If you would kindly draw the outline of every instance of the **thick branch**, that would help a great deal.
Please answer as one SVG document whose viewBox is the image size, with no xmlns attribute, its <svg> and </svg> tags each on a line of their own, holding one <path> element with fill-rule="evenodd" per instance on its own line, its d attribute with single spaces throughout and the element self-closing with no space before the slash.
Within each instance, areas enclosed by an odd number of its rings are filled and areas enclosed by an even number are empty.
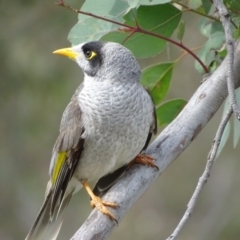
<svg viewBox="0 0 240 240">
<path fill-rule="evenodd" d="M 227 93 L 226 78 L 228 66 L 226 58 L 217 70 L 213 73 L 211 77 L 200 86 L 183 110 L 178 116 L 158 137 L 149 147 L 145 153 L 149 154 L 154 157 L 159 168 L 159 171 L 153 168 L 148 168 L 144 166 L 133 166 L 108 192 L 103 199 L 109 201 L 117 203 L 120 207 L 115 210 L 111 209 L 112 212 L 116 217 L 119 222 L 137 200 L 147 189 L 154 180 L 164 171 L 167 166 L 175 160 L 194 139 L 216 112 L 226 97 Z M 106 239 L 117 225 L 114 221 L 112 221 L 97 210 L 93 210 L 89 217 L 72 238 L 71 240 L 92 240 L 96 239 L 101 240 Z M 235 52 L 234 75 L 236 81 L 236 85 L 240 86 L 240 40 L 236 44 Z"/>
</svg>

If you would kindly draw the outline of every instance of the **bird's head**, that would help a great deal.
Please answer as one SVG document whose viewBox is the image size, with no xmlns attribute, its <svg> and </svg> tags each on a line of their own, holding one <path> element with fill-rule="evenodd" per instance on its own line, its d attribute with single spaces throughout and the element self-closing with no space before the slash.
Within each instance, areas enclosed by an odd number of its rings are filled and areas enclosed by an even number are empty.
<svg viewBox="0 0 240 240">
<path fill-rule="evenodd" d="M 108 42 L 95 41 L 93 42 L 89 42 L 77 45 L 71 48 L 66 48 L 57 50 L 52 53 L 63 55 L 68 57 L 76 61 L 86 75 L 92 77 L 97 81 L 103 81 L 106 79 L 118 80 L 123 81 L 139 81 L 141 73 L 140 67 L 132 53 L 127 49 L 118 43 Z"/>
</svg>

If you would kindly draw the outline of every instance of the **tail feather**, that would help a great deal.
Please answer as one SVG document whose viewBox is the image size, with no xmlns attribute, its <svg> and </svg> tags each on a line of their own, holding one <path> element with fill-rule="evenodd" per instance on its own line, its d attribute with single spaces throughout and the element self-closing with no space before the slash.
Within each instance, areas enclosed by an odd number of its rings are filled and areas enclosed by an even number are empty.
<svg viewBox="0 0 240 240">
<path fill-rule="evenodd" d="M 50 190 L 50 192 L 46 198 L 38 215 L 36 220 L 31 229 L 25 240 L 55 240 L 57 237 L 60 230 L 62 224 L 65 211 L 71 199 L 73 192 L 69 193 L 68 195 L 64 197 L 59 207 L 55 212 L 53 216 L 50 216 L 51 202 L 52 194 Z"/>
</svg>

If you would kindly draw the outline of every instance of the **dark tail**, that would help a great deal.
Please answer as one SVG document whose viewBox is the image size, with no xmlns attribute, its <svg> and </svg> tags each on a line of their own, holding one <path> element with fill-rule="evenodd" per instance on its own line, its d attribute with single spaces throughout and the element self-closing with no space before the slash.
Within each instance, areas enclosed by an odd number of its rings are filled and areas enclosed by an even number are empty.
<svg viewBox="0 0 240 240">
<path fill-rule="evenodd" d="M 55 240 L 57 237 L 60 230 L 62 224 L 65 211 L 70 201 L 72 196 L 72 191 L 69 195 L 65 196 L 60 205 L 55 212 L 51 218 L 50 213 L 52 193 L 52 192 L 50 191 L 46 198 L 40 211 L 35 222 L 32 227 L 25 240 Z"/>
</svg>

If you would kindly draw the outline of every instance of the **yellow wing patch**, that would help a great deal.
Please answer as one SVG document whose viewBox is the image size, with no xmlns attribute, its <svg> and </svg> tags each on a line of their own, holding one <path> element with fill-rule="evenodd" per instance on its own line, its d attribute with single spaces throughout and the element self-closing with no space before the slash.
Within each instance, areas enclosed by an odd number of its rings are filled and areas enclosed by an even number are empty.
<svg viewBox="0 0 240 240">
<path fill-rule="evenodd" d="M 56 160 L 52 176 L 52 184 L 56 184 L 55 183 L 58 178 L 59 173 L 68 155 L 68 152 L 59 152 Z"/>
</svg>

